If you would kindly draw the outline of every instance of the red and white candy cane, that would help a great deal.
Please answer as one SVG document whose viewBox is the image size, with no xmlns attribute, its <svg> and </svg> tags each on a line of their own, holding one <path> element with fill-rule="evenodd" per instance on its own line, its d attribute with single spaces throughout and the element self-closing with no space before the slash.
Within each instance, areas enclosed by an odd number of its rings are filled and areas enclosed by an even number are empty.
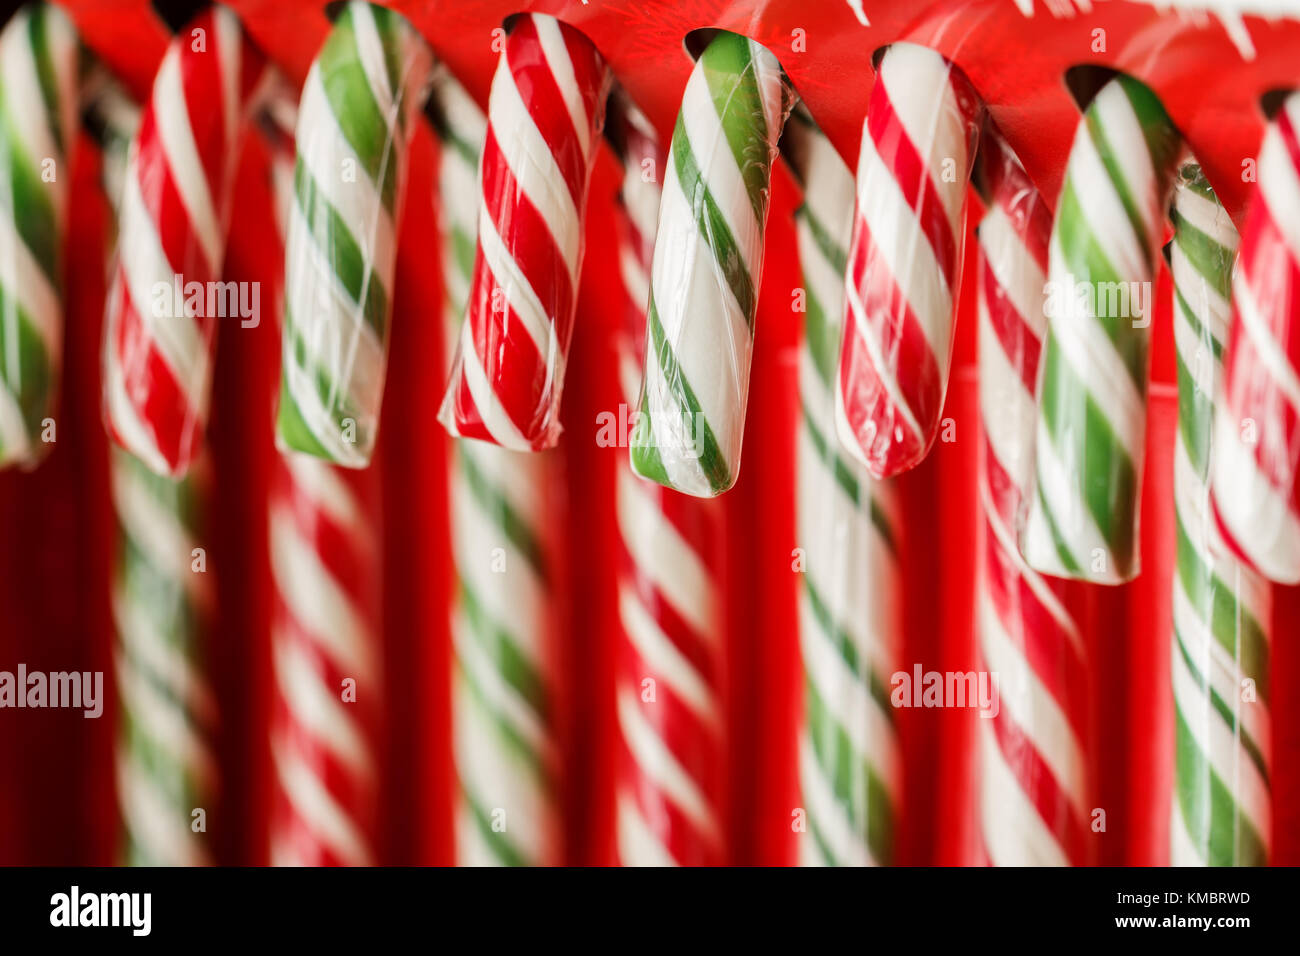
<svg viewBox="0 0 1300 956">
<path fill-rule="evenodd" d="M 1017 547 L 1017 515 L 1032 487 L 1036 381 L 1046 325 L 1042 304 L 1053 215 L 1005 142 L 995 131 L 984 136 L 977 182 L 989 208 L 979 227 L 978 344 L 979 391 L 983 440 L 978 482 L 982 513 L 977 622 L 984 667 L 999 675 L 1000 705 L 997 715 L 981 721 L 981 819 L 986 853 L 995 865 L 1066 865 L 1084 863 L 1087 807 L 1085 655 L 1076 615 L 1080 586 L 1044 577 L 1025 563 Z"/>
<path fill-rule="evenodd" d="M 1258 161 L 1258 190 L 1245 224 L 1233 286 L 1233 312 L 1224 367 L 1224 394 L 1218 408 L 1214 429 L 1211 489 L 1217 528 L 1229 552 L 1266 577 L 1281 584 L 1300 584 L 1300 94 L 1292 94 L 1266 130 Z"/>
<path fill-rule="evenodd" d="M 488 129 L 480 170 L 481 200 L 475 270 L 459 349 L 439 418 L 452 434 L 489 441 L 510 449 L 528 451 L 554 446 L 560 431 L 558 413 L 577 296 L 583 248 L 583 219 L 590 175 L 598 146 L 610 74 L 601 55 L 581 32 L 549 16 L 526 13 L 514 21 L 492 83 L 488 114 Z"/>
<path fill-rule="evenodd" d="M 618 603 L 623 632 L 615 694 L 623 752 L 617 800 L 618 852 L 621 865 L 717 865 L 722 862 L 723 830 L 718 807 L 725 758 L 720 683 L 723 658 L 719 562 L 723 541 L 718 502 L 691 498 L 636 476 L 627 457 L 622 455 L 617 478 L 617 518 L 623 547 L 618 579 Z M 664 152 L 645 116 L 621 94 L 612 98 L 608 135 L 622 161 L 624 174 L 619 196 L 619 263 L 627 300 L 627 321 L 619 338 L 619 367 L 624 401 L 632 408 L 640 392 L 646 317 Z"/>
<path fill-rule="evenodd" d="M 172 41 L 162 61 L 134 143 L 121 202 L 120 266 L 110 292 L 105 351 L 105 394 L 108 425 L 115 439 L 154 471 L 169 476 L 184 475 L 199 448 L 208 410 L 212 343 L 219 312 L 232 308 L 225 291 L 215 296 L 213 283 L 221 277 L 225 239 L 241 134 L 266 72 L 264 63 L 231 11 L 217 5 L 197 15 Z"/>
<path fill-rule="evenodd" d="M 966 195 L 983 107 L 964 74 L 939 54 L 913 44 L 897 43 L 885 51 L 868 107 L 857 171 L 857 207 L 847 275 L 845 322 L 836 393 L 837 428 L 842 444 L 878 478 L 888 477 L 917 465 L 928 452 L 938 432 L 952 355 L 953 330 L 965 230 Z"/>
</svg>

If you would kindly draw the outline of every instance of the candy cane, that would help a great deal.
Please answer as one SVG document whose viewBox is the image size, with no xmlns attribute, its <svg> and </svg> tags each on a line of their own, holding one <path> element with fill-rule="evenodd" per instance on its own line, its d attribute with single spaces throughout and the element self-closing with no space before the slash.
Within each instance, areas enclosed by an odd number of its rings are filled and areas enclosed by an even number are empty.
<svg viewBox="0 0 1300 956">
<path fill-rule="evenodd" d="M 799 746 L 799 774 L 808 830 L 800 839 L 800 860 L 809 865 L 889 864 L 892 860 L 894 832 L 901 796 L 900 760 L 894 710 L 888 699 L 890 676 L 898 667 L 899 641 L 897 610 L 899 522 L 890 485 L 874 481 L 860 464 L 842 456 L 834 439 L 834 391 L 836 352 L 842 330 L 845 267 L 853 224 L 854 181 L 849 169 L 803 107 L 794 109 L 781 146 L 804 190 L 804 202 L 797 214 L 797 238 L 807 308 L 799 371 L 801 414 L 798 442 L 797 506 L 799 542 L 807 554 L 799 614 L 804 673 L 804 720 Z"/>
<path fill-rule="evenodd" d="M 733 33 L 719 32 L 702 53 L 688 81 L 669 150 L 651 278 L 644 385 L 631 448 L 632 465 L 638 474 L 690 495 L 709 498 L 732 487 L 738 472 L 746 407 L 772 163 L 793 95 L 777 59 L 758 43 Z"/>
<path fill-rule="evenodd" d="M 221 305 L 207 284 L 220 279 L 237 153 L 244 122 L 257 99 L 264 74 L 264 63 L 229 10 L 216 6 L 197 15 L 170 44 L 160 66 L 134 145 L 121 201 L 120 266 L 111 290 L 106 324 L 105 391 L 109 428 L 117 441 L 160 475 L 183 476 L 200 447 L 208 410 L 213 338 Z"/>
<path fill-rule="evenodd" d="M 847 271 L 847 303 L 836 393 L 837 430 L 843 445 L 879 479 L 914 467 L 926 456 L 938 433 L 952 354 L 953 331 L 964 240 L 967 185 L 973 162 L 982 106 L 963 73 L 933 50 L 901 42 L 890 47 L 883 56 L 865 120 L 857 173 L 857 209 Z"/>
<path fill-rule="evenodd" d="M 383 7 L 354 0 L 343 8 L 307 75 L 299 107 L 297 134 L 296 200 L 292 208 L 285 253 L 285 309 L 282 339 L 282 380 L 277 427 L 280 448 L 301 451 L 347 467 L 364 467 L 373 453 L 384 382 L 396 260 L 396 243 L 410 134 L 432 60 L 427 44 L 403 17 Z"/>
<path fill-rule="evenodd" d="M 1266 130 L 1258 161 L 1258 193 L 1247 219 L 1233 295 L 1234 315 L 1225 363 L 1224 396 L 1216 420 L 1212 486 L 1214 511 L 1223 540 L 1232 553 L 1271 580 L 1286 584 L 1300 583 L 1300 361 L 1300 298 L 1300 232 L 1295 225 L 1300 204 L 1300 96 L 1291 95 Z"/>
<path fill-rule="evenodd" d="M 480 178 L 481 200 L 476 258 L 466 319 L 440 419 L 453 435 L 483 439 L 510 449 L 527 451 L 552 447 L 558 440 L 560 399 L 576 304 L 583 249 L 583 220 L 590 176 L 598 146 L 610 74 L 599 52 L 577 29 L 542 14 L 523 14 L 514 21 L 492 83 Z"/>
<path fill-rule="evenodd" d="M 1138 571 L 1137 507 L 1145 441 L 1149 335 L 1157 251 L 1181 139 L 1154 93 L 1130 77 L 1120 76 L 1107 83 L 1086 110 L 1072 146 L 1052 234 L 1049 257 L 1048 336 L 1042 361 L 1036 452 L 1036 485 L 1020 547 L 1033 568 L 1057 576 L 1115 585 L 1131 579 Z"/>
<path fill-rule="evenodd" d="M 1198 166 L 1185 166 L 1176 187 L 1171 215 L 1175 229 L 1169 255 L 1175 290 L 1174 335 L 1177 350 L 1180 418 L 1175 448 L 1174 493 L 1177 533 L 1173 599 L 1172 675 L 1175 709 L 1175 791 L 1171 829 L 1171 862 L 1176 865 L 1246 865 L 1266 863 L 1271 839 L 1269 681 L 1271 591 L 1263 580 L 1229 556 L 1214 554 L 1208 487 L 1210 469 L 1220 454 L 1217 432 L 1211 445 L 1216 390 L 1222 371 L 1219 359 L 1227 339 L 1233 261 L 1238 243 L 1236 231 Z M 1256 697 L 1244 700 L 1243 679 L 1251 680 Z"/>
<path fill-rule="evenodd" d="M 271 810 L 270 860 L 275 865 L 366 865 L 374 863 L 378 778 L 375 732 L 381 689 L 379 666 L 380 551 L 378 541 L 377 477 L 373 470 L 348 471 L 302 453 L 286 453 L 279 458 L 272 479 L 269 515 L 269 544 L 275 591 L 272 616 L 271 647 L 275 694 L 271 717 L 270 744 L 276 783 Z M 271 177 L 278 222 L 283 235 L 296 200 L 294 179 L 296 100 L 282 81 L 268 98 L 262 126 L 271 148 Z"/>
<path fill-rule="evenodd" d="M 459 861 L 464 864 L 551 864 L 558 861 L 557 753 L 554 726 L 552 643 L 555 639 L 555 572 L 554 510 L 556 460 L 552 454 L 524 455 L 480 442 L 461 442 L 454 451 L 450 487 L 453 553 L 459 587 L 451 616 L 455 667 L 453 686 L 454 753 L 460 793 L 456 816 L 456 842 Z M 457 290 L 469 290 L 474 276 L 466 250 L 484 220 L 465 201 L 465 178 L 477 165 L 488 123 L 468 96 L 448 75 L 435 85 L 432 107 L 442 144 L 439 189 L 444 264 L 449 267 L 445 316 L 449 338 L 460 327 L 466 303 Z"/>
<path fill-rule="evenodd" d="M 981 721 L 981 817 L 985 851 L 995 865 L 1067 865 L 1087 862 L 1088 777 L 1086 772 L 1087 664 L 1076 612 L 1080 598 L 1077 585 L 1045 578 L 1025 564 L 1015 542 L 1017 515 L 1032 486 L 1033 448 L 1036 420 L 1034 393 L 1046 324 L 1042 309 L 1052 214 L 1001 135 L 992 129 L 984 134 L 977 183 L 989 209 L 979 227 L 978 343 L 981 422 L 984 435 L 978 480 L 982 515 L 977 621 L 984 669 L 998 675 L 999 713 Z"/>
<path fill-rule="evenodd" d="M 618 603 L 623 634 L 615 696 L 625 760 L 617 794 L 618 857 L 623 865 L 716 865 L 722 862 L 724 832 L 719 804 L 725 758 L 720 678 L 723 661 L 721 603 L 717 577 L 722 549 L 720 517 L 715 503 L 688 499 L 635 477 L 625 458 L 617 474 L 617 517 L 624 553 L 618 576 Z M 610 135 L 624 167 L 619 210 L 619 260 L 628 302 L 628 320 L 618 339 L 624 401 L 634 403 L 639 389 L 650 269 L 659 200 L 658 173 L 665 159 L 652 126 L 624 95 L 611 103 Z"/>
<path fill-rule="evenodd" d="M 55 412 L 62 359 L 63 315 L 63 248 L 71 171 L 69 162 L 76 122 L 78 61 L 78 38 L 72 24 L 62 12 L 41 2 L 20 8 L 0 33 L 0 465 L 35 466 L 49 445 L 39 439 L 46 419 Z"/>
</svg>

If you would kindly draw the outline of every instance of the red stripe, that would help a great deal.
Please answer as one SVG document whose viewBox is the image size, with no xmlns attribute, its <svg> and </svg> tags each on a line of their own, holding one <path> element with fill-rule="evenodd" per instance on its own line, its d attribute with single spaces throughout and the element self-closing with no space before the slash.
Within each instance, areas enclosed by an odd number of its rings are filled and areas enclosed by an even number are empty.
<svg viewBox="0 0 1300 956">
<path fill-rule="evenodd" d="M 647 616 L 654 622 L 665 637 L 692 666 L 706 684 L 714 685 L 717 679 L 717 650 L 707 636 L 700 635 L 654 585 L 641 568 L 634 563 L 625 548 L 623 555 L 621 582 L 629 589 L 628 600 L 639 600 Z"/>
<path fill-rule="evenodd" d="M 1025 390 L 1032 399 L 1035 393 L 1038 365 L 1040 360 L 1041 342 L 1024 318 L 1018 311 L 1004 288 L 1000 285 L 987 256 L 980 256 L 980 294 L 999 345 L 1012 368 L 1018 373 Z"/>
<path fill-rule="evenodd" d="M 203 29 L 208 39 L 202 51 L 196 51 L 187 31 L 179 41 L 179 64 L 185 104 L 197 154 L 203 167 L 209 193 L 216 205 L 225 191 L 227 163 L 231 161 L 233 133 L 228 137 L 225 122 L 226 111 L 222 74 L 221 34 L 216 28 L 216 11 L 208 10 L 193 21 L 192 29 Z M 218 204 L 216 213 L 222 213 Z"/>
</svg>

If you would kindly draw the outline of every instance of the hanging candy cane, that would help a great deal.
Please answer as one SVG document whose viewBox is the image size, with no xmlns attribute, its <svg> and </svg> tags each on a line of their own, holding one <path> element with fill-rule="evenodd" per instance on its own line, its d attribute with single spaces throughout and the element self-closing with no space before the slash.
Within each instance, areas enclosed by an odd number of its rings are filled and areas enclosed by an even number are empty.
<svg viewBox="0 0 1300 956">
<path fill-rule="evenodd" d="M 523 14 L 514 21 L 492 83 L 480 179 L 481 199 L 476 260 L 461 342 L 439 418 L 451 434 L 489 441 L 513 450 L 533 451 L 554 446 L 560 433 L 559 408 L 577 297 L 583 250 L 583 220 L 591 170 L 596 156 L 610 74 L 599 52 L 577 29 L 542 14 Z"/>
<path fill-rule="evenodd" d="M 18 10 L 0 33 L 0 467 L 17 464 L 29 467 L 39 462 L 49 444 L 40 439 L 44 421 L 55 413 L 62 360 L 63 314 L 63 241 L 66 229 L 71 155 L 77 110 L 78 40 L 74 27 L 61 10 L 36 2 Z"/>
<path fill-rule="evenodd" d="M 644 384 L 631 452 L 636 473 L 693 496 L 710 497 L 729 489 L 736 479 L 741 451 L 772 165 L 779 137 L 792 103 L 792 92 L 777 59 L 758 43 L 736 34 L 719 32 L 702 53 L 688 81 L 669 152 L 651 277 Z"/>
<path fill-rule="evenodd" d="M 460 442 L 454 450 L 450 485 L 453 555 L 459 585 L 451 618 L 456 667 L 453 682 L 454 753 L 461 795 L 455 816 L 458 862 L 471 865 L 529 865 L 558 863 L 557 753 L 554 726 L 553 657 L 556 634 L 555 500 L 557 492 L 555 454 L 520 454 L 480 442 Z M 456 291 L 471 289 L 472 259 L 462 253 L 472 247 L 481 222 L 476 203 L 466 203 L 465 179 L 477 166 L 488 122 L 453 78 L 443 74 L 435 85 L 431 110 L 442 143 L 439 188 L 444 265 L 448 266 L 445 320 L 449 337 L 460 328 L 466 304 Z"/>
<path fill-rule="evenodd" d="M 270 858 L 273 865 L 373 865 L 378 782 L 375 732 L 381 688 L 379 660 L 380 550 L 376 537 L 379 524 L 377 476 L 373 469 L 348 471 L 302 453 L 285 453 L 278 460 L 271 485 L 269 527 L 271 564 L 275 587 L 270 641 L 275 692 L 269 735 L 276 783 L 271 810 Z M 287 84 L 279 80 L 269 96 L 260 122 L 271 149 L 272 191 L 282 236 L 290 220 L 294 201 L 296 99 Z"/>
<path fill-rule="evenodd" d="M 244 123 L 263 83 L 264 63 L 229 10 L 216 6 L 199 14 L 171 42 L 161 64 L 135 142 L 122 198 L 120 233 L 121 265 L 111 291 L 106 324 L 105 389 L 108 424 L 116 440 L 157 473 L 182 476 L 199 449 L 208 411 L 212 348 L 220 302 L 206 290 L 220 278 L 238 148 Z"/>
<path fill-rule="evenodd" d="M 365 467 L 373 452 L 385 375 L 399 224 L 409 138 L 432 60 L 426 43 L 404 18 L 384 7 L 354 0 L 342 9 L 308 74 L 300 100 L 297 136 L 296 200 L 289 223 L 285 257 L 285 309 L 282 340 L 282 382 L 277 427 L 277 442 L 282 449 L 302 451 L 348 467 Z"/>
<path fill-rule="evenodd" d="M 112 460 L 112 495 L 122 534 L 122 547 L 113 592 L 113 612 L 118 638 L 114 658 L 122 711 L 116 762 L 117 797 L 126 827 L 125 864 L 156 866 L 204 865 L 210 862 L 204 831 L 194 829 L 196 811 L 209 812 L 216 792 L 217 770 L 210 744 L 216 717 L 215 699 L 203 677 L 200 653 L 205 624 L 210 621 L 211 593 L 205 568 L 197 567 L 206 480 L 198 468 L 181 482 L 152 473 L 142 462 L 120 449 L 114 449 Z"/>
<path fill-rule="evenodd" d="M 1157 251 L 1181 139 L 1155 95 L 1137 80 L 1121 75 L 1106 84 L 1086 110 L 1072 146 L 1049 249 L 1049 332 L 1042 361 L 1036 453 L 1036 487 L 1020 544 L 1030 566 L 1053 575 L 1109 584 L 1126 582 L 1138 572 L 1137 509 L 1145 439 L 1149 333 Z"/>
<path fill-rule="evenodd" d="M 1169 254 L 1174 284 L 1174 337 L 1177 350 L 1180 416 L 1174 455 L 1174 492 L 1177 535 L 1173 598 L 1173 650 L 1171 667 L 1175 708 L 1175 789 L 1171 827 L 1171 862 L 1175 865 L 1261 865 L 1267 863 L 1271 839 L 1269 682 L 1271 591 L 1263 580 L 1229 556 L 1214 554 L 1207 477 L 1220 448 L 1210 445 L 1216 390 L 1222 371 L 1219 359 L 1227 338 L 1233 263 L 1239 236 L 1198 166 L 1188 165 L 1177 182 L 1171 214 L 1175 231 Z M 1256 699 L 1243 700 L 1242 686 L 1247 677 L 1255 685 Z"/>
<path fill-rule="evenodd" d="M 617 799 L 618 856 L 622 865 L 717 865 L 722 862 L 724 835 L 719 804 L 725 761 L 721 672 L 724 654 L 718 575 L 723 542 L 717 503 L 692 500 L 636 478 L 625 458 L 617 474 L 617 515 L 624 553 L 618 576 L 618 603 L 623 632 L 615 694 L 624 755 Z M 618 224 L 620 269 L 628 299 L 627 320 L 618 341 L 624 402 L 634 403 L 639 392 L 650 271 L 660 192 L 657 176 L 665 158 L 652 126 L 624 94 L 612 98 L 608 134 L 623 165 Z"/>
<path fill-rule="evenodd" d="M 966 197 L 983 107 L 963 73 L 940 55 L 920 46 L 899 42 L 885 51 L 870 99 L 857 170 L 857 208 L 847 273 L 847 303 L 836 393 L 838 434 L 843 445 L 878 478 L 889 477 L 917 465 L 926 456 L 938 433 L 952 355 L 953 332 L 965 231 Z"/>
<path fill-rule="evenodd" d="M 804 724 L 800 738 L 799 773 L 808 829 L 800 838 L 800 861 L 809 865 L 890 864 L 901 795 L 901 771 L 895 715 L 885 692 L 900 660 L 897 610 L 899 525 L 895 498 L 888 484 L 875 482 L 861 465 L 842 456 L 834 439 L 834 391 L 836 352 L 842 332 L 844 277 L 853 222 L 854 181 L 850 170 L 803 107 L 795 107 L 781 145 L 805 195 L 797 217 L 797 240 L 806 296 L 804 342 L 800 352 L 799 383 L 802 413 L 799 429 L 797 503 L 799 542 L 807 555 L 800 604 L 800 641 L 804 665 Z"/>
<path fill-rule="evenodd" d="M 1087 769 L 1087 663 L 1078 621 L 1079 586 L 1043 577 L 1022 561 L 1014 534 L 1021 506 L 1031 491 L 1036 415 L 1034 392 L 1047 324 L 1042 309 L 1052 220 L 1050 211 L 1001 135 L 986 126 L 976 181 L 989 209 L 979 227 L 978 343 L 981 422 L 984 435 L 978 480 L 982 515 L 977 621 L 984 669 L 999 675 L 1000 706 L 997 715 L 981 721 L 981 821 L 986 854 L 995 865 L 1039 866 L 1085 864 L 1089 793 Z"/>
<path fill-rule="evenodd" d="M 1269 579 L 1288 585 L 1300 583 L 1300 408 L 1300 233 L 1296 225 L 1300 201 L 1300 96 L 1292 94 L 1266 130 L 1258 161 L 1258 194 L 1251 208 L 1242 239 L 1241 257 L 1233 289 L 1233 319 L 1225 362 L 1224 395 L 1216 420 L 1212 486 L 1214 513 L 1223 541 L 1233 554 Z"/>
</svg>

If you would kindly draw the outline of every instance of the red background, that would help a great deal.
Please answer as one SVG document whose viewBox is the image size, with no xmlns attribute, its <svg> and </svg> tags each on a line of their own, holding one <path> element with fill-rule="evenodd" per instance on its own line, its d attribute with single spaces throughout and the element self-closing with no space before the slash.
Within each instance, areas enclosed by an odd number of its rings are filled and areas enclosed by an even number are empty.
<svg viewBox="0 0 1300 956">
<path fill-rule="evenodd" d="M 872 79 L 870 53 L 899 37 L 932 45 L 963 67 L 1044 194 L 1055 197 L 1078 112 L 1064 81 L 1065 70 L 1081 64 L 1125 69 L 1157 90 L 1237 220 L 1251 189 L 1239 172 L 1262 134 L 1261 95 L 1297 84 L 1300 26 L 1246 19 L 1258 54 L 1246 63 L 1217 23 L 1195 25 L 1139 5 L 1113 1 L 1072 19 L 1053 19 L 1040 2 L 1029 20 L 1008 0 L 864 2 L 872 27 L 861 26 L 846 3 L 607 0 L 513 4 L 499 0 L 395 1 L 482 104 L 495 63 L 491 31 L 519 8 L 552 12 L 586 31 L 666 137 L 690 68 L 681 40 L 694 28 L 720 26 L 752 35 L 776 53 L 815 115 L 852 166 Z M 35 473 L 0 473 L 0 668 L 104 670 L 109 704 L 102 720 L 60 711 L 0 711 L 0 863 L 112 863 L 120 834 L 112 778 L 114 719 L 108 587 L 115 537 L 99 403 L 105 207 L 95 185 L 96 151 L 83 140 L 74 159 L 65 374 L 56 448 Z M 386 710 L 381 858 L 386 862 L 452 863 L 447 543 L 444 483 L 447 440 L 434 418 L 443 367 L 432 172 L 437 146 L 424 128 L 415 139 L 401 235 L 389 376 L 377 462 L 384 489 Z M 732 730 L 727 811 L 730 858 L 738 863 L 787 863 L 795 858 L 789 811 L 799 804 L 793 757 L 800 712 L 792 512 L 795 358 L 801 317 L 790 313 L 791 289 L 800 285 L 790 219 L 798 193 L 782 169 L 773 187 L 744 463 L 736 488 L 728 494 L 728 714 Z M 569 575 L 576 592 L 561 662 L 566 860 L 575 863 L 611 863 L 614 741 L 613 471 L 620 450 L 595 446 L 596 415 L 619 406 L 612 341 L 621 315 L 611 211 L 617 180 L 613 156 L 605 155 L 593 177 L 582 293 L 565 398 Z M 223 791 L 208 823 L 220 863 L 261 863 L 266 857 L 269 578 L 264 523 L 279 345 L 273 321 L 253 329 L 230 325 L 220 332 L 211 438 L 216 474 L 208 564 L 217 581 L 220 613 L 206 653 L 222 709 L 218 750 Z M 1109 864 L 1166 863 L 1173 726 L 1168 667 L 1172 507 L 1173 361 L 1166 274 L 1158 312 L 1142 527 L 1143 573 L 1133 584 L 1103 593 L 1090 632 L 1096 670 L 1098 804 L 1108 812 L 1097 858 Z M 903 660 L 943 671 L 974 667 L 972 603 L 978 422 L 973 370 L 973 282 L 966 282 L 948 410 L 958 434 L 905 479 L 906 646 Z M 971 711 L 902 711 L 906 798 L 898 844 L 901 863 L 979 862 L 974 811 L 975 719 Z M 1293 590 L 1277 602 L 1273 665 L 1275 860 L 1300 863 L 1300 699 L 1290 678 L 1300 672 L 1300 650 L 1287 627 L 1300 602 Z M 143 0 L 66 0 L 85 41 L 142 97 L 168 40 L 166 30 Z M 270 212 L 263 148 L 251 140 L 242 160 L 227 277 L 277 287 L 282 255 Z M 254 39 L 289 77 L 301 81 L 328 26 L 319 4 L 310 0 L 234 0 Z"/>
</svg>

